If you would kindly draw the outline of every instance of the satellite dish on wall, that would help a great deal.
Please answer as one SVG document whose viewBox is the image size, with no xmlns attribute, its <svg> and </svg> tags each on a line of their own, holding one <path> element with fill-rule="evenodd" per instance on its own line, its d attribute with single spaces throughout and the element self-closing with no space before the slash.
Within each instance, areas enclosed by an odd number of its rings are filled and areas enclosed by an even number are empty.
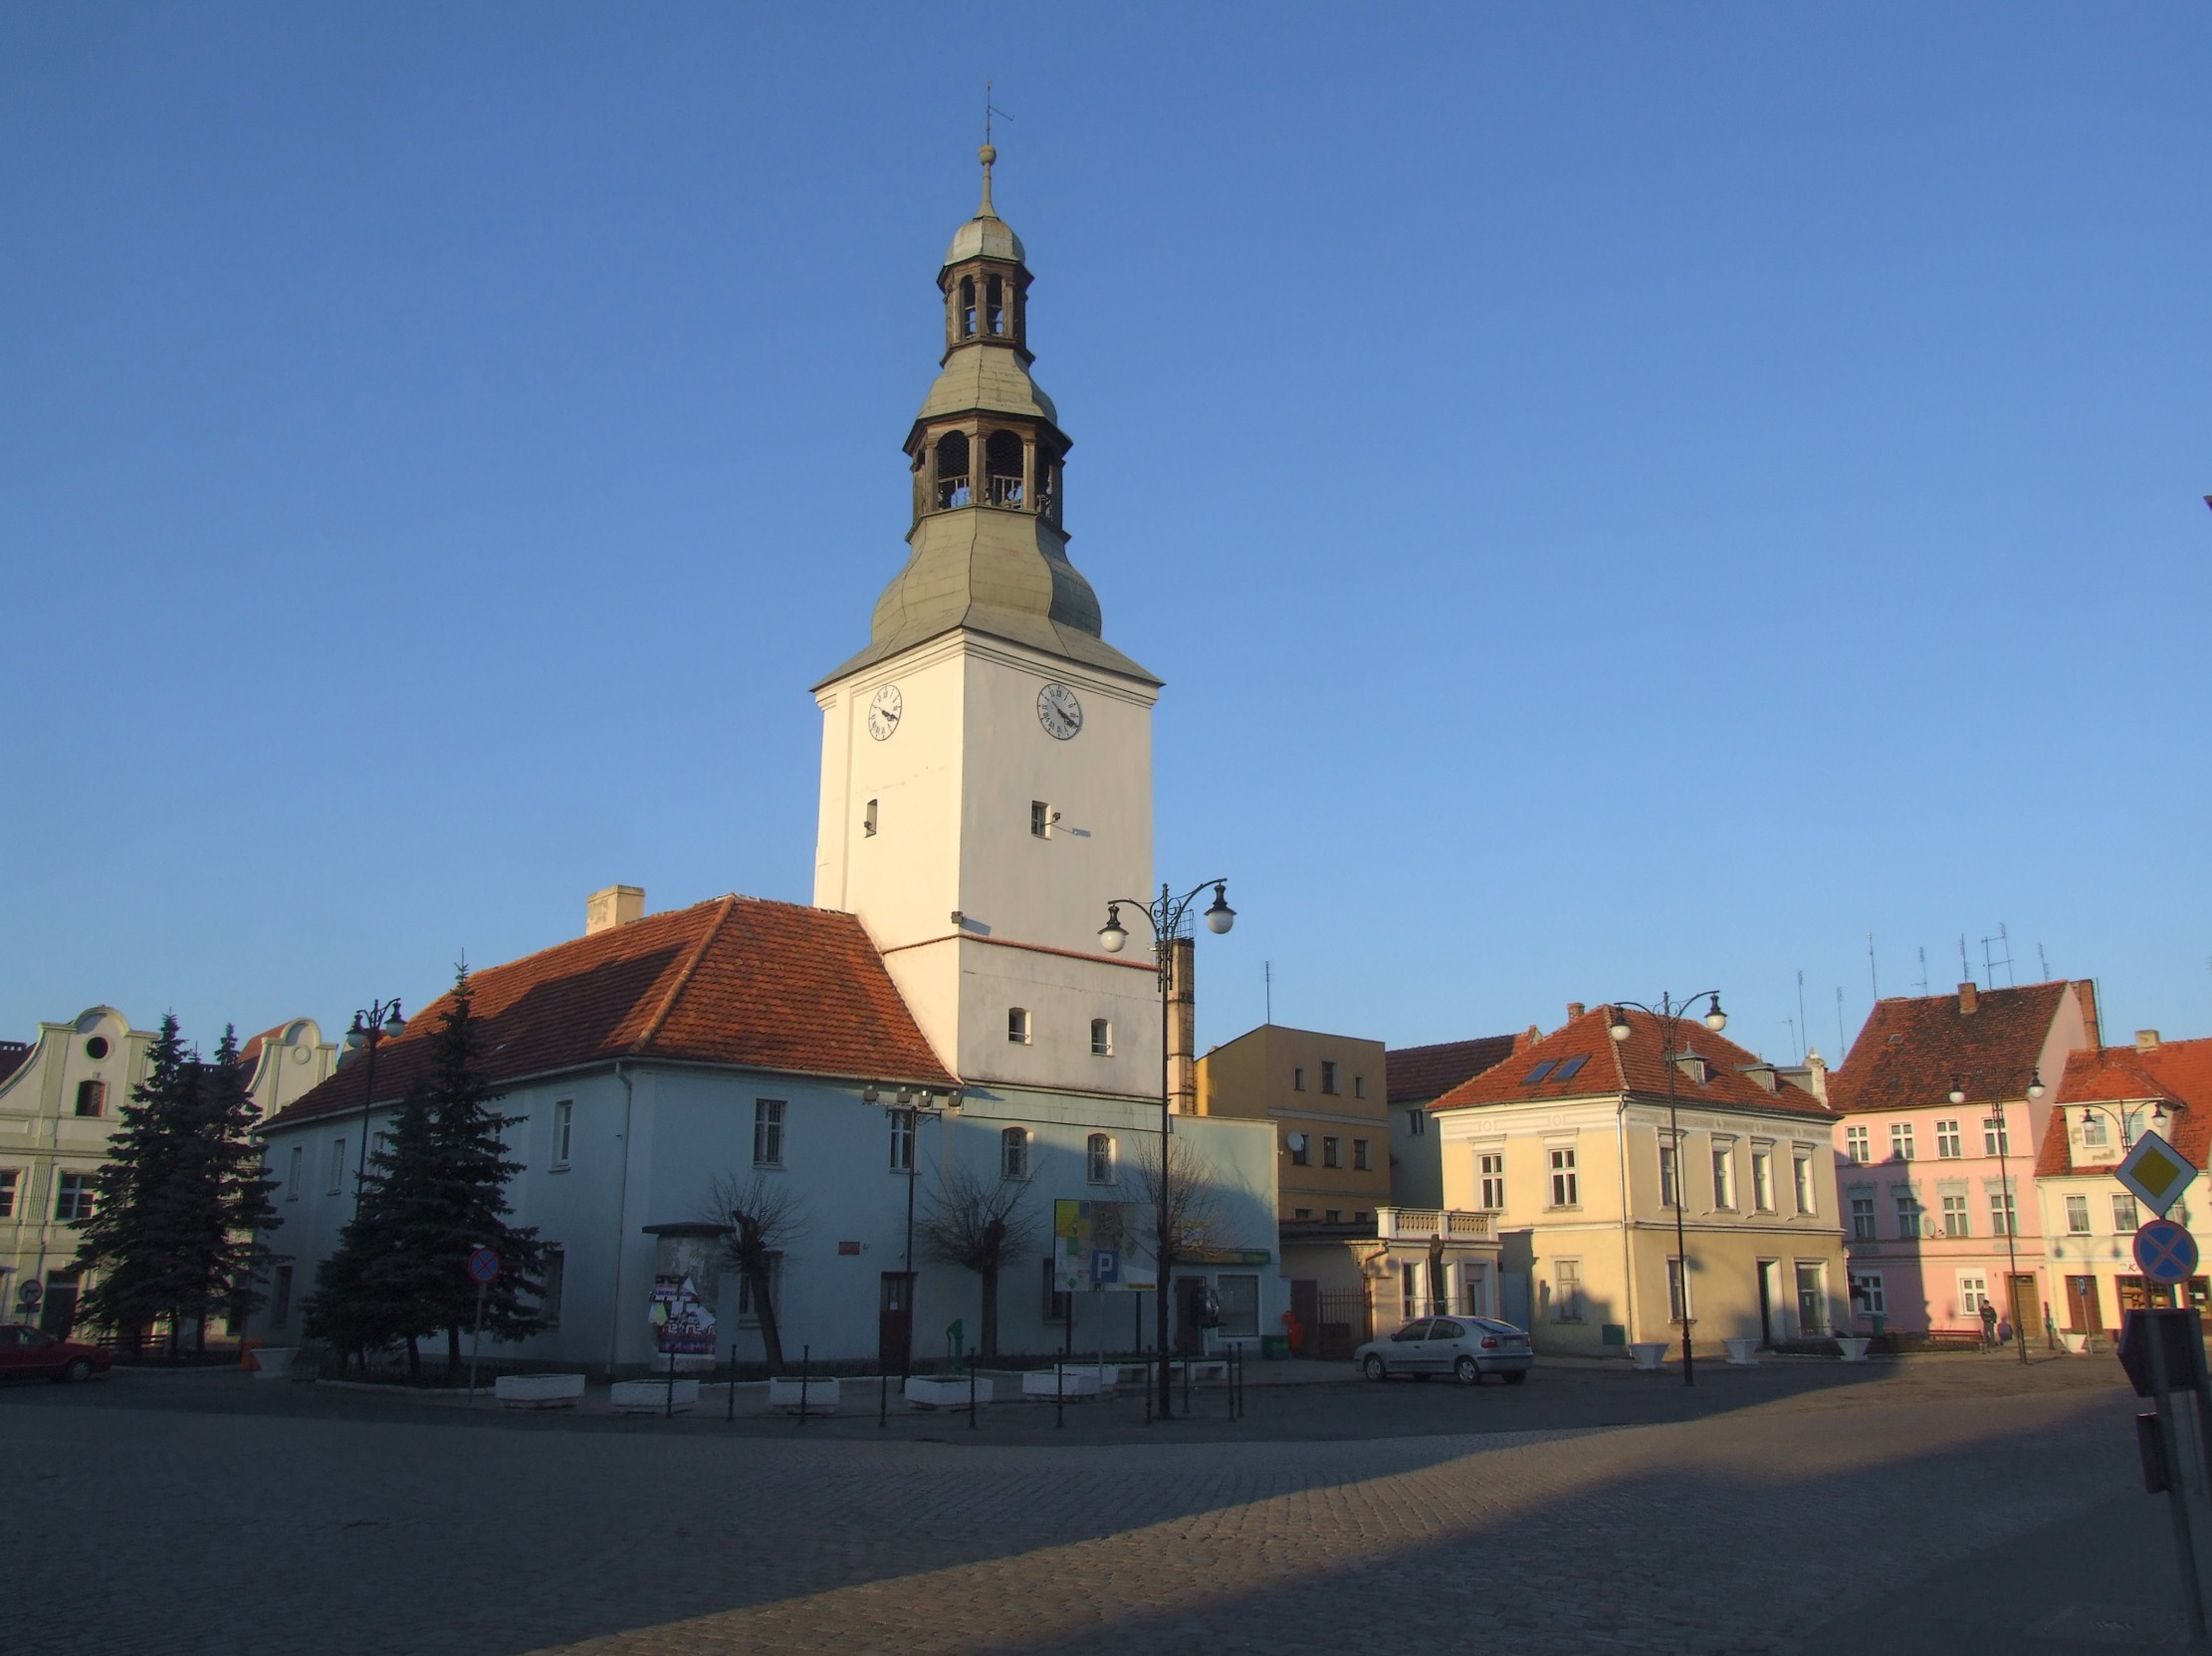
<svg viewBox="0 0 2212 1656">
<path fill-rule="evenodd" d="M 1286 1143 L 1289 1149 L 1294 1152 L 1302 1152 L 1307 1146 L 1307 1134 L 1294 1132 L 1286 1135 Z"/>
</svg>

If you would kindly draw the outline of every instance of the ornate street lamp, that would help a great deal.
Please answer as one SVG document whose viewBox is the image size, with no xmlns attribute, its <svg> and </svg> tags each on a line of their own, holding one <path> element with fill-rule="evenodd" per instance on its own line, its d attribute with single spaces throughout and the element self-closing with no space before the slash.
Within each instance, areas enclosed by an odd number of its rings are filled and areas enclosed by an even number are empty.
<svg viewBox="0 0 2212 1656">
<path fill-rule="evenodd" d="M 906 1223 L 902 1270 L 906 1330 L 901 1357 L 902 1383 L 910 1376 L 916 1283 L 913 1256 L 915 1212 L 915 1188 L 919 1175 L 919 1127 L 924 1119 L 946 1121 L 960 1112 L 963 1093 L 957 1088 L 947 1092 L 941 1102 L 932 1090 L 900 1085 L 889 1108 L 891 1120 L 902 1118 L 903 1133 L 894 1142 L 896 1157 L 891 1170 L 907 1174 Z M 871 1083 L 862 1089 L 862 1102 L 873 1105 L 883 1101 L 878 1088 Z"/>
<path fill-rule="evenodd" d="M 1225 879 L 1205 880 L 1177 899 L 1165 883 L 1155 902 L 1126 897 L 1109 902 L 1107 921 L 1097 935 L 1108 954 L 1119 954 L 1130 937 L 1119 916 L 1124 904 L 1144 915 L 1153 929 L 1161 1010 L 1162 1055 L 1161 1107 L 1162 1134 L 1158 1180 L 1156 1321 L 1161 1360 L 1157 1418 L 1172 1419 L 1172 1379 L 1169 1358 L 1170 1323 L 1168 1301 L 1172 1258 L 1170 1182 L 1171 1087 L 1169 1046 L 1170 998 L 1173 973 L 1173 945 L 1191 903 L 1211 886 L 1215 900 L 1203 913 L 1208 928 L 1217 935 L 1228 933 L 1236 916 L 1225 900 Z"/>
<path fill-rule="evenodd" d="M 1728 1022 L 1718 1000 L 1717 991 L 1706 991 L 1678 1000 L 1664 993 L 1658 1009 L 1634 1001 L 1616 1001 L 1608 1033 L 1616 1043 L 1626 1042 L 1633 1032 L 1624 1009 L 1635 1008 L 1659 1021 L 1663 1034 L 1662 1061 L 1666 1069 L 1669 1147 L 1673 1177 L 1672 1190 L 1680 1284 L 1680 1312 L 1684 1385 L 1694 1385 L 1690 1275 L 1683 1216 L 1685 1173 L 1677 1115 L 1678 1060 L 1687 1055 L 1678 1042 L 1679 1026 L 1696 1000 L 1706 1000 L 1710 1004 L 1701 1021 L 1707 1029 L 1718 1034 Z"/>
<path fill-rule="evenodd" d="M 364 1052 L 363 1119 L 357 1158 L 355 1201 L 355 1215 L 357 1219 L 365 1181 L 365 1162 L 369 1136 L 377 1050 L 385 1039 L 398 1037 L 406 1027 L 398 998 L 388 1001 L 373 1001 L 368 1009 L 356 1011 L 343 1043 L 348 1052 Z"/>
</svg>

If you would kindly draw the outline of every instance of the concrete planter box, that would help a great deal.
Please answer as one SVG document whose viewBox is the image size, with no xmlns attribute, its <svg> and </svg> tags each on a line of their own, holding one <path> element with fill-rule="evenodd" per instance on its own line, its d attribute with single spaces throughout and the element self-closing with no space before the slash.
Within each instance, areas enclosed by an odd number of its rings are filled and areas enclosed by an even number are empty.
<svg viewBox="0 0 2212 1656">
<path fill-rule="evenodd" d="M 804 1396 L 804 1407 L 809 1414 L 835 1412 L 841 1392 L 837 1378 L 811 1377 L 804 1380 L 790 1377 L 771 1378 L 768 1387 L 769 1409 L 797 1413 L 801 1406 L 802 1385 Z"/>
<path fill-rule="evenodd" d="M 1758 1361 L 1758 1341 L 1753 1338 L 1728 1338 L 1723 1341 L 1728 1363 L 1734 1366 L 1755 1366 Z"/>
<path fill-rule="evenodd" d="M 550 1408 L 572 1407 L 583 1397 L 586 1378 L 582 1373 L 502 1375 L 495 1380 L 495 1398 L 502 1406 L 525 1408 Z"/>
<path fill-rule="evenodd" d="M 2079 1355 L 2087 1354 L 2090 1337 L 2087 1331 L 2062 1331 L 2060 1336 L 2065 1348 L 2069 1353 Z"/>
<path fill-rule="evenodd" d="M 1629 1348 L 1634 1365 L 1639 1370 L 1655 1372 L 1661 1370 L 1667 1346 L 1664 1342 L 1648 1341 L 1632 1343 Z"/>
<path fill-rule="evenodd" d="M 299 1347 L 260 1347 L 254 1353 L 257 1366 L 257 1378 L 271 1380 L 288 1379 L 294 1360 L 299 1354 Z"/>
<path fill-rule="evenodd" d="M 1871 1339 L 1864 1336 L 1839 1336 L 1837 1342 L 1841 1350 L 1841 1361 L 1854 1363 L 1866 1361 Z"/>
<path fill-rule="evenodd" d="M 610 1387 L 610 1400 L 617 1413 L 654 1414 L 668 1412 L 671 1407 L 671 1382 L 665 1378 L 621 1381 Z M 695 1379 L 678 1378 L 673 1383 L 673 1412 L 688 1412 L 698 1406 L 701 1383 Z"/>
<path fill-rule="evenodd" d="M 1090 1399 L 1100 1395 L 1099 1373 L 1091 1365 L 1080 1368 L 1030 1371 L 1022 1375 L 1022 1392 L 1024 1397 L 1050 1399 L 1058 1396 L 1070 1399 Z"/>
<path fill-rule="evenodd" d="M 971 1382 L 965 1377 L 913 1376 L 906 1381 L 904 1396 L 910 1406 L 933 1409 L 960 1409 L 969 1406 Z M 974 1398 L 978 1405 L 991 1404 L 994 1395 L 993 1380 L 979 1377 L 974 1383 Z"/>
</svg>

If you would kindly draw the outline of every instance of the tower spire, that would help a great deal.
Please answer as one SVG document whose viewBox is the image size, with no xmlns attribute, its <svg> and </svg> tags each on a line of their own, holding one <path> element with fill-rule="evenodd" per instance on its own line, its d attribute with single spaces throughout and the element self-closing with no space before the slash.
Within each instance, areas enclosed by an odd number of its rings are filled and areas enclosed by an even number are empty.
<svg viewBox="0 0 2212 1656">
<path fill-rule="evenodd" d="M 994 81 L 987 79 L 986 116 L 985 140 L 978 154 L 982 164 L 982 200 L 978 216 L 996 218 L 992 193 L 992 169 L 997 154 L 993 143 L 993 118 L 1014 118 L 1005 112 L 996 110 L 993 101 Z"/>
</svg>

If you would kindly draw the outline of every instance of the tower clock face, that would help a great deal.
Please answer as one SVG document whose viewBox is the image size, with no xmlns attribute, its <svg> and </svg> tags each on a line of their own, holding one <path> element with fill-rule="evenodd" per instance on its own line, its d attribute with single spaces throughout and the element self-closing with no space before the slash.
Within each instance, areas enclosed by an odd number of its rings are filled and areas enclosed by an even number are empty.
<svg viewBox="0 0 2212 1656">
<path fill-rule="evenodd" d="M 886 684 L 876 690 L 870 704 L 867 720 L 867 728 L 872 738 L 880 742 L 889 739 L 898 728 L 903 712 L 903 698 L 896 684 Z"/>
<path fill-rule="evenodd" d="M 1083 715 L 1081 705 L 1075 693 L 1066 684 L 1048 683 L 1039 693 L 1036 704 L 1039 721 L 1045 731 L 1055 739 L 1065 741 L 1073 738 L 1082 729 Z"/>
</svg>

